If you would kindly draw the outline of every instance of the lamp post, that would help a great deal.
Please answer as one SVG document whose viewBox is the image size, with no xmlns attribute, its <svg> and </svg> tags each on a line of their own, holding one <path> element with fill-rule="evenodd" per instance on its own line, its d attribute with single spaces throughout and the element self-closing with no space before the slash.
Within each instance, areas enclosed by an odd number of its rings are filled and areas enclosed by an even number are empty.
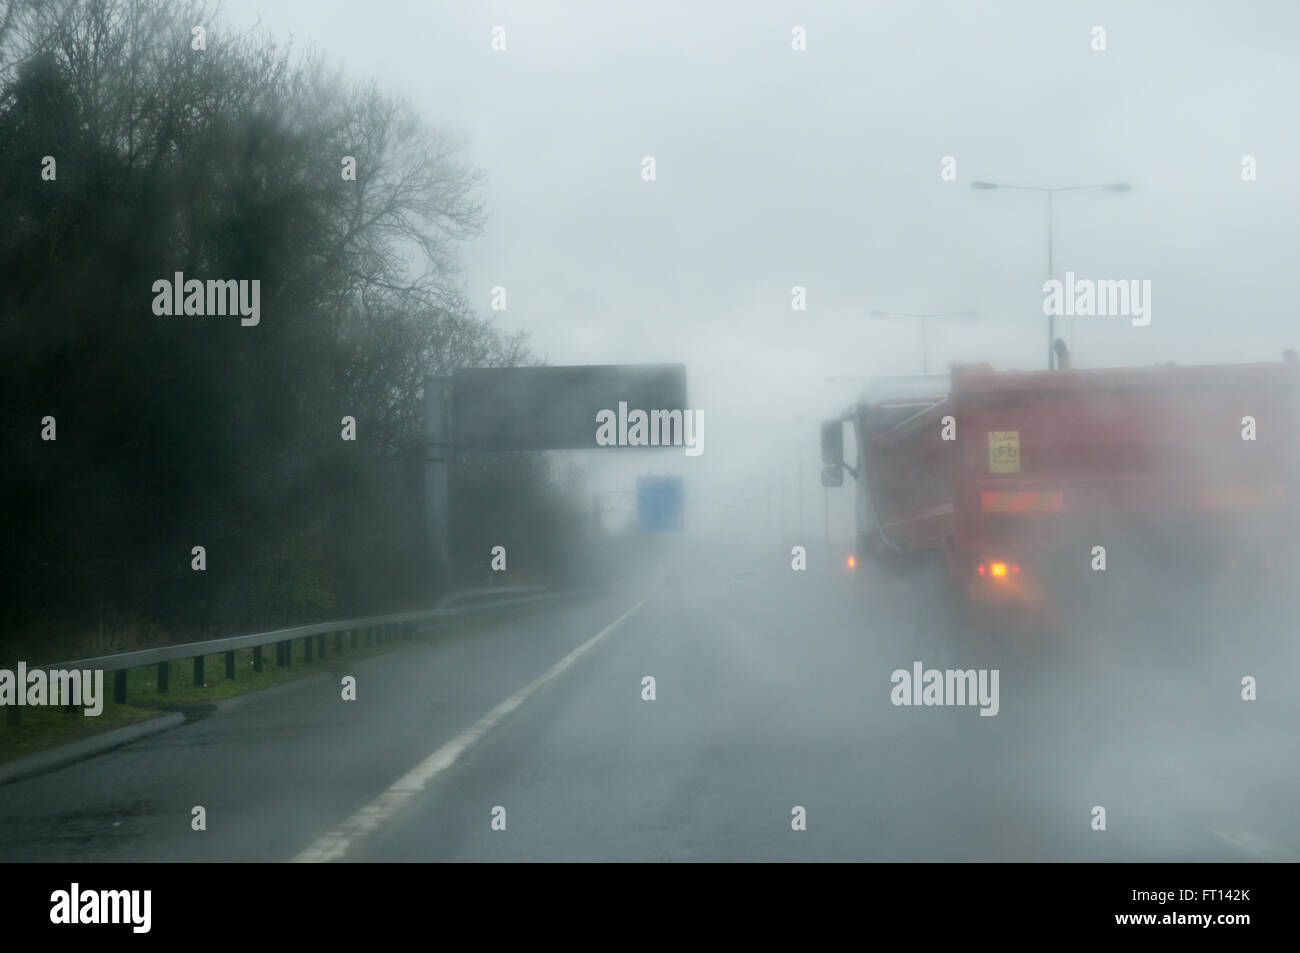
<svg viewBox="0 0 1300 953">
<path fill-rule="evenodd" d="M 1047 193 L 1048 231 L 1047 247 L 1048 261 L 1048 281 L 1054 277 L 1053 246 L 1054 211 L 1053 206 L 1053 195 L 1058 192 L 1075 191 L 1093 191 L 1126 192 L 1131 190 L 1131 186 L 1128 182 L 1059 187 L 1041 187 L 1014 185 L 977 180 L 971 183 L 971 188 L 980 190 L 1007 189 Z M 1055 337 L 1055 315 L 1049 315 L 1048 340 L 1048 369 L 1056 369 L 1056 363 L 1054 347 Z"/>
</svg>

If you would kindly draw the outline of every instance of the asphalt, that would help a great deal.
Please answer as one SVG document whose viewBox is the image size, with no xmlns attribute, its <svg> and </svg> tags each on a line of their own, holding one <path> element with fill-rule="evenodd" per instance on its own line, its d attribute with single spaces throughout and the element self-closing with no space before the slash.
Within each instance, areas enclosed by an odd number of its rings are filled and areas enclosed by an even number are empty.
<svg viewBox="0 0 1300 953">
<path fill-rule="evenodd" d="M 972 634 L 941 597 L 941 582 L 928 576 L 863 578 L 837 570 L 794 573 L 783 563 L 740 578 L 724 570 L 657 576 L 609 595 L 519 615 L 484 629 L 457 631 L 354 664 L 293 691 L 194 721 L 48 773 L 0 786 L 0 861 L 289 861 L 332 837 L 344 861 L 1078 860 L 1294 860 L 1300 858 L 1300 766 L 1298 662 L 1288 601 L 1191 594 L 1152 583 L 1095 592 L 1069 622 Z M 891 672 L 923 667 L 999 669 L 999 711 L 990 718 L 973 706 L 901 706 L 891 703 Z M 358 700 L 341 700 L 339 679 L 357 677 Z M 1259 700 L 1242 701 L 1240 679 L 1258 678 Z M 206 809 L 207 830 L 190 829 L 195 805 Z M 1106 830 L 1093 830 L 1095 806 L 1106 808 Z M 643 699 L 644 677 L 655 678 L 655 700 Z M 792 829 L 795 808 L 806 814 L 806 830 Z M 558 675 L 553 667 L 585 645 Z"/>
</svg>

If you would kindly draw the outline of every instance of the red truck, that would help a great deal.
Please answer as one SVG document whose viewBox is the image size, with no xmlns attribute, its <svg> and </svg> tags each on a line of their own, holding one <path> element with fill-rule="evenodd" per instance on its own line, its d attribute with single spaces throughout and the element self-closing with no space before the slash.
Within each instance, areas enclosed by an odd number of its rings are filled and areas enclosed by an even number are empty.
<svg viewBox="0 0 1300 953">
<path fill-rule="evenodd" d="M 1291 350 L 1277 363 L 997 372 L 988 364 L 954 364 L 949 375 L 878 380 L 856 406 L 823 426 L 824 483 L 837 486 L 842 466 L 856 478 L 857 541 L 850 564 L 905 563 L 923 556 L 942 557 L 956 591 L 974 600 L 1040 603 L 1051 598 L 1053 584 L 1098 568 L 1098 557 L 1134 566 L 1138 559 L 1206 580 L 1225 568 L 1266 571 L 1287 557 L 1296 535 L 1300 482 L 1300 365 Z M 851 424 L 858 450 L 856 467 L 844 463 L 843 423 Z"/>
</svg>

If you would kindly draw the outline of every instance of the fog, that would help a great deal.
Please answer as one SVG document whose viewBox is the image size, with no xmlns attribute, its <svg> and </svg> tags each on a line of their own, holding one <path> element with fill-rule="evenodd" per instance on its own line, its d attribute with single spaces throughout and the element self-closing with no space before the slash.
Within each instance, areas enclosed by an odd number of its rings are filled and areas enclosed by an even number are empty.
<svg viewBox="0 0 1300 953">
<path fill-rule="evenodd" d="M 1043 367 L 1046 357 L 1042 283 L 1046 277 L 1047 209 L 1039 192 L 971 190 L 971 180 L 1046 187 L 1128 181 L 1131 193 L 1069 192 L 1055 196 L 1055 274 L 1151 280 L 1152 322 L 1138 329 L 1121 318 L 1066 318 L 1060 327 L 1079 367 L 1273 360 L 1297 341 L 1293 313 L 1300 130 L 1283 120 L 1300 91 L 1290 38 L 1300 21 L 1296 5 L 1069 3 L 674 3 L 388 2 L 230 0 L 223 9 L 233 25 L 264 24 L 277 38 L 317 47 L 359 76 L 374 76 L 411 99 L 428 119 L 463 134 L 469 158 L 487 173 L 488 231 L 464 249 L 466 292 L 484 315 L 527 335 L 550 364 L 684 362 L 692 401 L 708 421 L 707 450 L 694 460 L 669 452 L 590 462 L 596 488 L 630 490 L 635 475 L 649 471 L 685 474 L 692 531 L 739 540 L 768 519 L 761 501 L 784 481 L 787 510 L 797 512 L 799 469 L 803 469 L 806 533 L 821 535 L 815 423 L 856 398 L 855 378 L 921 371 L 917 322 L 869 313 L 979 311 L 978 323 L 928 322 L 930 370 L 954 360 L 991 361 L 998 369 Z M 833 527 L 851 521 L 848 494 L 833 494 Z M 492 287 L 507 288 L 507 311 L 490 311 Z M 791 310 L 793 286 L 806 287 L 807 310 Z M 656 158 L 656 181 L 641 180 L 641 158 Z M 1257 179 L 1242 181 L 1242 157 L 1256 158 Z M 943 157 L 955 158 L 955 181 L 940 179 Z M 806 51 L 791 50 L 796 26 L 806 29 Z M 491 49 L 495 26 L 505 28 L 505 51 Z M 1095 26 L 1105 29 L 1105 51 L 1093 51 Z"/>
<path fill-rule="evenodd" d="M 19 167 L 71 128 L 69 151 L 121 194 L 47 190 L 76 211 L 108 209 L 75 243 L 27 186 L 3 263 L 32 280 L 0 303 L 19 317 L 0 338 L 22 370 L 1 390 L 13 445 L 14 546 L 1 654 L 108 665 L 112 715 L 146 730 L 115 747 L 31 768 L 20 718 L 0 741 L 0 860 L 1293 860 L 1300 856 L 1294 678 L 1300 429 L 1296 263 L 1300 258 L 1299 4 L 1278 2 L 893 2 L 417 0 L 224 0 L 208 49 L 239 33 L 318 55 L 349 80 L 397 94 L 455 146 L 426 163 L 347 86 L 286 81 L 232 44 L 189 85 L 165 6 L 147 7 L 158 56 L 114 73 L 102 105 L 61 53 L 0 70 L 0 159 Z M 557 449 L 526 455 L 455 446 L 423 402 L 425 376 L 538 361 L 554 365 L 684 364 L 696 447 Z M 174 273 L 193 261 L 268 274 L 255 328 L 226 313 L 142 311 L 147 278 Z M 645 532 L 636 510 L 637 479 L 681 476 L 685 514 L 681 532 Z M 1067 288 L 1054 326 L 1069 366 L 1048 375 L 1048 280 Z M 176 823 L 199 797 L 228 828 L 202 842 Z M 169 104 L 195 89 L 217 104 L 180 134 Z M 891 406 L 866 394 L 937 395 L 964 380 L 966 402 Z M 843 419 L 842 487 L 822 454 L 822 422 Z M 1041 374 L 1011 400 L 979 366 Z M 363 176 L 338 179 L 336 156 L 355 125 Z M 482 614 L 456 615 L 441 598 L 468 587 Z M 218 638 L 206 667 L 181 650 Z M 307 687 L 226 705 L 296 678 Z M 25 112 L 33 101 L 56 117 L 49 131 Z M 46 308 L 72 317 L 36 327 Z"/>
</svg>

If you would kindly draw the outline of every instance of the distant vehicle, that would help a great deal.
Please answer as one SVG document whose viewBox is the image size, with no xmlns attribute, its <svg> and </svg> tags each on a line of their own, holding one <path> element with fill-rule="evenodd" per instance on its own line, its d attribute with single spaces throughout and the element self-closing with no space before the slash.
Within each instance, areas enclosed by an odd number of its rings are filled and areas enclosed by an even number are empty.
<svg viewBox="0 0 1300 953">
<path fill-rule="evenodd" d="M 923 556 L 943 558 L 955 590 L 973 600 L 1040 603 L 1049 596 L 1049 580 L 1094 569 L 1095 546 L 1120 543 L 1123 560 L 1133 567 L 1136 551 L 1203 579 L 1224 567 L 1266 569 L 1290 557 L 1297 530 L 1300 463 L 1300 368 L 1292 350 L 1278 363 L 996 372 L 989 364 L 954 365 L 950 375 L 882 380 L 838 419 L 823 424 L 823 456 L 826 466 L 843 466 L 857 481 L 856 565 L 902 564 Z M 855 467 L 843 460 L 842 423 L 852 426 L 860 453 Z"/>
</svg>

